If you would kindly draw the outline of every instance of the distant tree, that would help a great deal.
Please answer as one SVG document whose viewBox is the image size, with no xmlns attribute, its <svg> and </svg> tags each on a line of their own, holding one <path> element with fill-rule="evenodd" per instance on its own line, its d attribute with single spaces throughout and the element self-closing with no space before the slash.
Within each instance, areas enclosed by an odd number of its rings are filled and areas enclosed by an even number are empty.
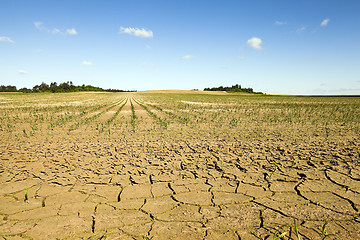
<svg viewBox="0 0 360 240">
<path fill-rule="evenodd" d="M 40 85 L 39 87 L 39 85 L 35 85 L 32 89 L 33 92 L 39 92 Z"/>
<path fill-rule="evenodd" d="M 32 89 L 25 88 L 25 87 L 18 90 L 17 90 L 16 86 L 10 86 L 0 85 L 0 92 L 18 92 L 29 93 L 36 92 L 34 93 L 45 92 L 50 92 L 54 93 L 63 92 L 67 92 L 88 91 L 98 91 L 119 92 L 136 92 L 136 90 L 131 90 L 129 91 L 117 89 L 108 89 L 104 90 L 103 88 L 83 84 L 79 86 L 74 85 L 72 81 L 66 81 L 68 82 L 60 83 L 59 85 L 55 82 L 51 82 L 49 86 L 48 84 L 43 82 L 39 85 L 35 85 Z"/>
<path fill-rule="evenodd" d="M 33 91 L 32 90 L 25 87 L 20 89 L 19 88 L 19 92 L 28 93 L 32 93 Z"/>
<path fill-rule="evenodd" d="M 50 90 L 50 89 L 49 85 L 43 82 L 42 82 L 40 86 L 39 87 L 39 91 L 41 92 L 45 92 Z"/>
<path fill-rule="evenodd" d="M 54 93 L 59 91 L 59 89 L 56 82 L 52 82 L 50 85 L 50 91 Z"/>
<path fill-rule="evenodd" d="M 242 88 L 241 85 L 237 84 L 234 85 L 230 87 L 222 87 L 224 86 L 209 88 L 204 88 L 204 91 L 218 91 L 235 92 L 244 92 L 249 93 L 264 94 L 260 92 L 254 92 L 252 88 Z"/>
<path fill-rule="evenodd" d="M 59 85 L 59 87 L 62 93 L 63 92 L 69 92 L 70 88 L 69 84 L 66 82 L 62 83 Z"/>
<path fill-rule="evenodd" d="M 0 92 L 17 92 L 17 90 L 16 86 L 10 86 L 12 85 L 4 86 L 6 85 L 1 85 L 0 88 Z"/>
</svg>

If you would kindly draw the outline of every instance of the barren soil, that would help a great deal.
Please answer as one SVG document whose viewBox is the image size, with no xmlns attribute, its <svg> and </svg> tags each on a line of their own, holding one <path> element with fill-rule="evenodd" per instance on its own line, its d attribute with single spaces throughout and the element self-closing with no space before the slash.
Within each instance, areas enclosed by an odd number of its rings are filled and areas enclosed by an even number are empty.
<svg viewBox="0 0 360 240">
<path fill-rule="evenodd" d="M 360 239 L 360 97 L 297 97 L 234 95 L 171 91 L 139 93 L 0 94 L 0 234 L 5 239 L 216 239 L 273 239 L 286 231 L 286 239 L 322 239 L 322 228 L 326 222 L 324 233 L 327 239 Z"/>
</svg>

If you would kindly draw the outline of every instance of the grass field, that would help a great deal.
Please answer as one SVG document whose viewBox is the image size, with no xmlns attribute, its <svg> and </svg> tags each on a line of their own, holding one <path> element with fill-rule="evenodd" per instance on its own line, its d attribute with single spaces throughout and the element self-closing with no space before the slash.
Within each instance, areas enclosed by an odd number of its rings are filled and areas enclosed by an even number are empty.
<svg viewBox="0 0 360 240">
<path fill-rule="evenodd" d="M 47 94 L 0 94 L 0 238 L 7 239 L 302 239 L 360 239 L 360 97 L 267 96 L 263 95 L 212 93 L 192 91 L 154 91 L 133 93 L 98 93 L 94 92 Z"/>
</svg>

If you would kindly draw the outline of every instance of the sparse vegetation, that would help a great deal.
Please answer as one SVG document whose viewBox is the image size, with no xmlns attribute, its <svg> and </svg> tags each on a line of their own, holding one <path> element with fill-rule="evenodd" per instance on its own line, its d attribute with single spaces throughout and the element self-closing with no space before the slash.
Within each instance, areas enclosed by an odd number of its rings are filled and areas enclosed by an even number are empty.
<svg viewBox="0 0 360 240">
<path fill-rule="evenodd" d="M 133 131 L 134 133 L 135 131 L 135 127 L 136 129 L 135 125 L 136 117 L 134 106 L 132 100 L 130 100 L 131 108 L 132 115 L 131 119 L 131 123 Z"/>
<path fill-rule="evenodd" d="M 360 97 L 313 97 L 212 93 L 200 91 L 168 93 L 117 93 L 95 92 L 25 94 L 13 93 L 2 93 L 0 107 L 1 159 L 0 168 L 2 189 L 0 194 L 2 222 L 0 229 L 7 237 L 26 237 L 36 239 L 36 233 L 46 230 L 47 221 L 57 221 L 63 230 L 50 238 L 106 239 L 110 231 L 113 238 L 129 237 L 138 239 L 163 234 L 162 229 L 186 229 L 191 238 L 239 236 L 246 239 L 247 233 L 259 239 L 356 239 L 358 235 L 350 230 L 358 228 L 357 175 L 360 128 Z M 21 233 L 9 233 L 10 227 L 30 222 L 33 230 Z M 179 237 L 175 230 L 164 233 L 168 238 Z M 79 226 L 68 225 L 69 221 L 79 222 Z M 278 227 L 283 222 L 288 224 Z"/>
</svg>

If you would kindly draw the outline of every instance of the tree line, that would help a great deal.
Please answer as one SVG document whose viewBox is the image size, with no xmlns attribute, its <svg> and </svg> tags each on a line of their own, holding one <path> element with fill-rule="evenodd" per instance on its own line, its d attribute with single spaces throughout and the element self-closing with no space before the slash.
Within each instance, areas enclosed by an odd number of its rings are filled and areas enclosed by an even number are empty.
<svg viewBox="0 0 360 240">
<path fill-rule="evenodd" d="M 240 86 L 242 85 L 236 84 L 230 87 L 222 87 L 224 86 L 209 88 L 204 88 L 204 91 L 225 91 L 230 93 L 241 92 L 247 93 L 260 94 L 264 94 L 261 92 L 254 92 L 252 88 L 243 88 Z"/>
<path fill-rule="evenodd" d="M 19 89 L 18 90 L 16 86 L 7 85 L 9 86 L 1 85 L 0 86 L 0 92 L 14 92 L 33 93 L 46 92 L 57 93 L 70 92 L 91 91 L 96 91 L 117 92 L 136 92 L 136 90 L 131 90 L 109 89 L 104 89 L 99 87 L 95 87 L 90 85 L 85 85 L 85 84 L 77 86 L 75 85 L 70 81 L 58 84 L 55 82 L 53 82 L 49 85 L 45 83 L 44 82 L 39 85 L 35 85 L 34 87 L 30 89 L 25 87 Z"/>
</svg>

